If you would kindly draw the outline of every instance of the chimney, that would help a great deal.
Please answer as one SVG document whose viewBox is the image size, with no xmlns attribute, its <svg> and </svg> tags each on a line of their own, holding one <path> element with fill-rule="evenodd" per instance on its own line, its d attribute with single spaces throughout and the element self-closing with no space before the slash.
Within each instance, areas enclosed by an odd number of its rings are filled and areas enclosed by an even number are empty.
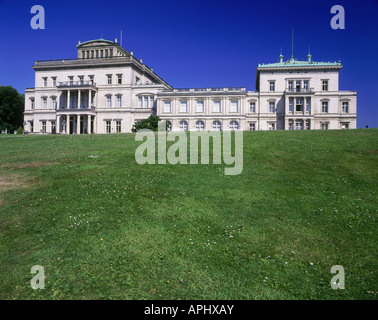
<svg viewBox="0 0 378 320">
<path fill-rule="evenodd" d="M 312 57 L 310 53 L 307 55 L 307 61 L 310 62 L 311 62 L 311 57 Z"/>
<path fill-rule="evenodd" d="M 279 57 L 279 62 L 282 63 L 283 61 L 284 55 L 283 57 L 282 52 Z"/>
</svg>

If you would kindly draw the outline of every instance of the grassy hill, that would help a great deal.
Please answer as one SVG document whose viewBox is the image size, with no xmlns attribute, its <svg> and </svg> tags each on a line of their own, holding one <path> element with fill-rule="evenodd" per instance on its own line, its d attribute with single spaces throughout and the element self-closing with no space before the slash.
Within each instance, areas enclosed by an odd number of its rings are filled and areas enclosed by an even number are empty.
<svg viewBox="0 0 378 320">
<path fill-rule="evenodd" d="M 133 157 L 140 142 L 134 142 L 134 134 L 108 135 L 55 136 L 51 135 L 0 136 L 0 299 L 340 299 L 377 299 L 377 197 L 378 130 L 244 132 L 244 171 L 238 176 L 224 176 L 224 165 L 138 165 Z M 44 290 L 33 290 L 30 286 L 32 265 L 41 265 L 45 268 L 46 285 Z M 330 286 L 332 265 L 342 265 L 345 270 L 345 290 L 333 290 Z"/>
</svg>

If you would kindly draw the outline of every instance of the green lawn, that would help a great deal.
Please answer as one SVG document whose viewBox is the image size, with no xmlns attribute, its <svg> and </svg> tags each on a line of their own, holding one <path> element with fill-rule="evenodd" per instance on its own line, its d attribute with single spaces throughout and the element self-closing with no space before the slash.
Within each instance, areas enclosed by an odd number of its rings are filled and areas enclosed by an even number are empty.
<svg viewBox="0 0 378 320">
<path fill-rule="evenodd" d="M 55 136 L 51 135 L 0 136 L 0 299 L 377 299 L 377 199 L 378 129 L 362 130 L 244 132 L 244 169 L 239 176 L 224 176 L 224 165 L 138 165 L 133 157 L 140 142 L 134 142 L 134 134 L 108 135 Z M 32 265 L 41 265 L 45 268 L 46 285 L 44 290 L 33 290 L 30 286 Z M 345 290 L 333 290 L 330 286 L 332 265 L 342 265 L 345 270 Z"/>
</svg>

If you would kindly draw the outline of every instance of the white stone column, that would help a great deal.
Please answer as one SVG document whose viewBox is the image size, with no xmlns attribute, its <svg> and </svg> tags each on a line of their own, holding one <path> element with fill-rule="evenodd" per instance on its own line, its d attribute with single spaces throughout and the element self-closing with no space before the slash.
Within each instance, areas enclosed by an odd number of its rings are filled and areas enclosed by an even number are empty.
<svg viewBox="0 0 378 320">
<path fill-rule="evenodd" d="M 81 107 L 81 91 L 79 88 L 78 93 L 78 109 L 82 108 Z"/>
<path fill-rule="evenodd" d="M 61 123 L 60 119 L 61 121 L 61 116 L 57 116 L 56 121 L 56 133 L 60 133 L 60 121 Z"/>
<path fill-rule="evenodd" d="M 70 109 L 70 90 L 68 90 L 67 93 L 67 109 Z"/>
<path fill-rule="evenodd" d="M 87 133 L 90 134 L 91 132 L 91 115 L 88 115 L 88 119 L 87 122 L 88 120 L 87 127 Z"/>
<path fill-rule="evenodd" d="M 77 129 L 76 133 L 79 134 L 80 134 L 81 125 L 80 120 L 81 120 L 81 116 L 79 115 L 77 115 Z"/>
<path fill-rule="evenodd" d="M 67 115 L 66 120 L 66 133 L 69 134 L 70 134 L 70 115 Z"/>
<path fill-rule="evenodd" d="M 91 104 L 92 96 L 91 89 L 89 89 L 88 104 L 88 109 L 91 109 Z"/>
</svg>

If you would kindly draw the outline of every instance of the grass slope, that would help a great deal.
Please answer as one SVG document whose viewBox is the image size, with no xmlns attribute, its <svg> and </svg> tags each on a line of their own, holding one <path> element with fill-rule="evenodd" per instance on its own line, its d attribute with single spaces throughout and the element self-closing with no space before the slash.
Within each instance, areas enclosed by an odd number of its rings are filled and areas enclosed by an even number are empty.
<svg viewBox="0 0 378 320">
<path fill-rule="evenodd" d="M 377 299 L 377 173 L 378 129 L 369 130 L 244 132 L 244 170 L 239 176 L 224 176 L 224 165 L 138 165 L 134 160 L 135 149 L 141 142 L 134 142 L 134 135 L 29 136 L 0 136 L 0 299 Z M 46 286 L 44 290 L 33 290 L 30 286 L 32 265 L 41 265 L 45 268 Z M 330 286 L 332 265 L 342 265 L 345 270 L 345 290 L 333 290 Z"/>
</svg>

